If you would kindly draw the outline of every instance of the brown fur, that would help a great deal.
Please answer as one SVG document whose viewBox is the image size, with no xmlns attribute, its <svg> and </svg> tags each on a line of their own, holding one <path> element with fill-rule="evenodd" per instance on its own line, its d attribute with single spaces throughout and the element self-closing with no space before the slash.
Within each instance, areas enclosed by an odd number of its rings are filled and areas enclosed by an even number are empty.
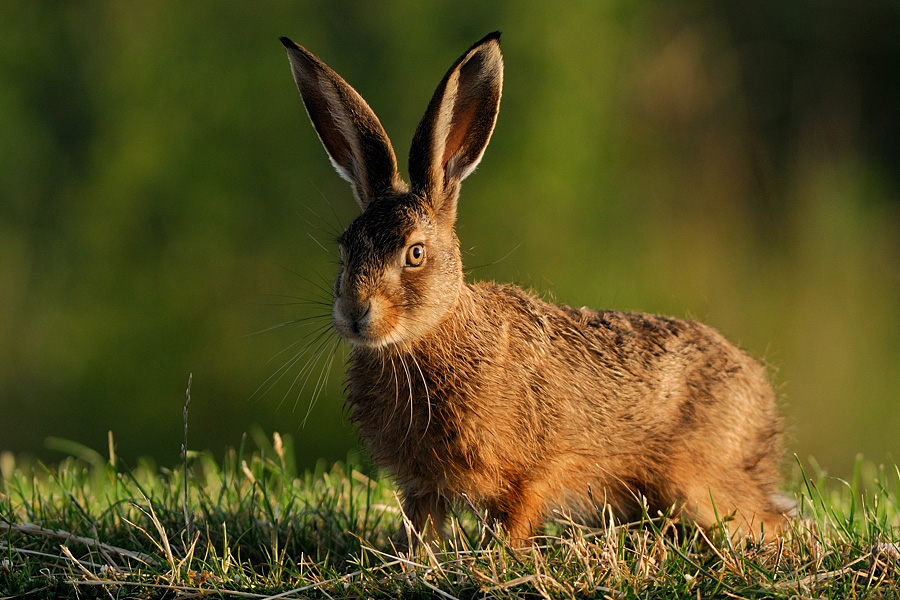
<svg viewBox="0 0 900 600">
<path fill-rule="evenodd" d="M 466 284 L 454 227 L 459 184 L 479 163 L 495 123 L 503 81 L 498 34 L 491 34 L 465 52 L 442 80 L 416 132 L 410 156 L 410 187 L 400 180 L 390 143 L 372 111 L 345 81 L 306 50 L 283 38 L 309 116 L 339 173 L 351 182 L 363 212 L 340 237 L 343 267 L 335 285 L 334 325 L 353 346 L 348 374 L 348 401 L 353 418 L 376 463 L 390 470 L 404 494 L 404 508 L 414 527 L 427 535 L 442 535 L 448 504 L 462 497 L 485 509 L 519 543 L 531 536 L 551 509 L 560 508 L 588 521 L 598 513 L 595 503 L 606 501 L 621 520 L 635 518 L 645 501 L 652 513 L 674 507 L 687 519 L 707 528 L 732 513 L 731 529 L 751 533 L 780 531 L 792 504 L 779 493 L 780 419 L 764 366 L 702 323 L 638 313 L 578 309 L 546 303 L 516 287 L 491 283 Z M 419 244 L 427 254 L 422 265 L 412 264 L 406 255 Z"/>
</svg>

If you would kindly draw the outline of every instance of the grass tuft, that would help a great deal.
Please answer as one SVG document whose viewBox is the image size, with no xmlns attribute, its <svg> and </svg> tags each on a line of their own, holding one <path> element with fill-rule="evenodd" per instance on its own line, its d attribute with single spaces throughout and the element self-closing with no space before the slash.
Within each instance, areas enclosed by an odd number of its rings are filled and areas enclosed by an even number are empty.
<svg viewBox="0 0 900 600">
<path fill-rule="evenodd" d="M 858 461 L 852 481 L 843 481 L 797 466 L 796 486 L 800 516 L 788 537 L 764 544 L 683 527 L 664 515 L 646 515 L 640 524 L 618 525 L 605 515 L 603 528 L 585 528 L 558 514 L 531 548 L 514 549 L 468 510 L 452 516 L 452 536 L 439 548 L 424 548 L 410 555 L 398 554 L 390 540 L 403 519 L 395 490 L 387 480 L 369 478 L 357 464 L 318 465 L 312 472 L 296 473 L 290 439 L 276 434 L 271 440 L 259 438 L 252 452 L 245 443 L 218 462 L 210 454 L 186 452 L 181 468 L 158 468 L 147 460 L 128 468 L 111 451 L 108 461 L 72 444 L 59 442 L 73 454 L 56 466 L 25 462 L 5 453 L 0 458 L 0 597 L 114 598 L 118 597 L 339 598 L 433 597 L 438 598 L 727 598 L 900 597 L 900 510 L 898 506 L 899 468 Z"/>
</svg>

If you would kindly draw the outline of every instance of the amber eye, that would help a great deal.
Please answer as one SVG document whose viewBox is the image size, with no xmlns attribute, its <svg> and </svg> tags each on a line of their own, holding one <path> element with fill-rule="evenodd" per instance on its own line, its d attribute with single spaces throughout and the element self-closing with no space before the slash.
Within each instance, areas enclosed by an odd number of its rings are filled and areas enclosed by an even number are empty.
<svg viewBox="0 0 900 600">
<path fill-rule="evenodd" d="M 424 263 L 426 254 L 424 244 L 419 243 L 408 246 L 406 253 L 406 266 L 411 267 L 419 267 Z"/>
</svg>

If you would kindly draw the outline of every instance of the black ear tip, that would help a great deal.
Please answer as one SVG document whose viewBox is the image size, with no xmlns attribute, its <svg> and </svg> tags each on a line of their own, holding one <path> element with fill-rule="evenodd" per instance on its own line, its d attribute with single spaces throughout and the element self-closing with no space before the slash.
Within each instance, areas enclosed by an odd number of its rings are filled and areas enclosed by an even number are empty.
<svg viewBox="0 0 900 600">
<path fill-rule="evenodd" d="M 500 44 L 501 31 L 495 31 L 486 35 L 482 38 L 473 44 L 469 49 L 467 53 L 472 51 L 480 47 L 487 45 L 491 43 L 496 43 L 499 48 Z"/>
<path fill-rule="evenodd" d="M 283 36 L 279 38 L 279 39 L 284 46 L 289 49 L 296 48 L 296 43 L 291 40 L 290 38 Z"/>
</svg>

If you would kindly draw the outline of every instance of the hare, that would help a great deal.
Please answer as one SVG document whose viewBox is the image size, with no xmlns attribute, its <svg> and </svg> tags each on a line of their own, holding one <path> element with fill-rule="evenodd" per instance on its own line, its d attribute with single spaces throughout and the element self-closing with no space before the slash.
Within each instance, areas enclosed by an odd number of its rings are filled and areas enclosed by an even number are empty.
<svg viewBox="0 0 900 600">
<path fill-rule="evenodd" d="M 780 493 L 781 423 L 765 366 L 702 323 L 640 313 L 552 305 L 517 287 L 492 282 L 466 283 L 455 225 L 460 184 L 478 166 L 494 129 L 501 96 L 503 65 L 498 32 L 489 34 L 466 51 L 442 78 L 413 137 L 409 158 L 409 185 L 400 178 L 393 148 L 378 119 L 360 95 L 321 60 L 288 38 L 282 38 L 307 113 L 338 174 L 349 182 L 362 212 L 339 237 L 341 268 L 334 287 L 333 326 L 351 345 L 346 399 L 354 422 L 375 463 L 389 471 L 402 491 L 403 508 L 417 534 L 431 540 L 442 537 L 449 505 L 462 500 L 482 510 L 518 544 L 526 544 L 552 510 L 561 510 L 588 522 L 595 520 L 603 501 L 623 522 L 640 516 L 642 510 L 675 510 L 687 521 L 709 529 L 725 518 L 732 533 L 770 535 L 783 529 L 793 504 Z"/>
</svg>

